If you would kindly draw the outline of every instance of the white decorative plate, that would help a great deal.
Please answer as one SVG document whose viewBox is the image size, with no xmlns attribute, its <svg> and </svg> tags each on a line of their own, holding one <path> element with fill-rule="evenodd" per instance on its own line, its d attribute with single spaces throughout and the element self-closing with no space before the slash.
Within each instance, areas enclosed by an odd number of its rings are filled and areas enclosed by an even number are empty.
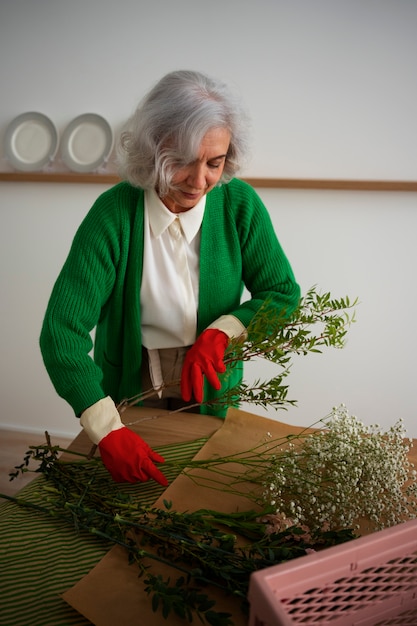
<svg viewBox="0 0 417 626">
<path fill-rule="evenodd" d="M 35 112 L 26 112 L 14 118 L 7 128 L 5 133 L 4 142 L 5 154 L 12 166 L 21 171 L 40 171 L 46 165 L 54 159 L 58 146 L 58 134 L 55 126 L 49 118 L 41 113 Z"/>
<path fill-rule="evenodd" d="M 108 158 L 112 150 L 113 144 L 113 133 L 111 127 L 105 119 L 97 114 L 90 113 L 81 115 L 72 120 L 64 131 L 61 142 L 61 156 L 63 161 L 71 171 L 82 172 L 90 172 L 95 170 L 103 164 Z"/>
</svg>

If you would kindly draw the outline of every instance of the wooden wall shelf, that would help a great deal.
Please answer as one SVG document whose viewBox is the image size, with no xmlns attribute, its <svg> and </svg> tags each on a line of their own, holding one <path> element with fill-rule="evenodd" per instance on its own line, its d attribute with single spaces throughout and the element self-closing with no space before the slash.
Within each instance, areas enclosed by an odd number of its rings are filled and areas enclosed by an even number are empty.
<svg viewBox="0 0 417 626">
<path fill-rule="evenodd" d="M 249 178 L 242 178 L 256 188 L 316 189 L 382 191 L 400 191 L 417 192 L 417 181 L 364 180 L 322 179 L 271 178 Z M 41 172 L 37 173 L 25 172 L 0 172 L 0 182 L 25 182 L 99 184 L 116 184 L 120 180 L 117 174 L 107 173 L 100 174 L 94 173 L 81 174 L 70 172 Z"/>
</svg>

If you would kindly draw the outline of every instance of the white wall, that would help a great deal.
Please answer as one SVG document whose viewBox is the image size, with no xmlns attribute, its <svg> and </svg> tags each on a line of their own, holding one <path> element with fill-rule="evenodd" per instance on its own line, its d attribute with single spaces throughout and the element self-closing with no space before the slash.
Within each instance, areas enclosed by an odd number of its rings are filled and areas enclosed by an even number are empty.
<svg viewBox="0 0 417 626">
<path fill-rule="evenodd" d="M 410 435 L 417 437 L 415 386 L 417 343 L 414 318 L 417 302 L 415 273 L 417 265 L 415 238 L 417 230 L 417 194 L 410 193 L 259 190 L 273 216 L 275 226 L 304 292 L 315 284 L 324 291 L 330 291 L 336 297 L 358 297 L 357 320 L 351 327 L 344 350 L 329 349 L 321 354 L 296 358 L 288 380 L 290 387 L 289 397 L 299 400 L 297 408 L 275 414 L 279 419 L 305 425 L 327 414 L 334 405 L 345 403 L 350 411 L 368 423 L 378 423 L 388 426 L 402 416 Z"/>
<path fill-rule="evenodd" d="M 149 86 L 167 71 L 180 67 L 198 68 L 231 81 L 240 90 L 253 116 L 254 155 L 246 175 L 269 177 L 312 177 L 415 180 L 417 133 L 416 111 L 417 3 L 404 0 L 329 0 L 325 1 L 239 0 L 213 0 L 208 4 L 197 0 L 157 1 L 119 0 L 118 4 L 104 0 L 3 0 L 0 4 L 0 135 L 17 114 L 34 109 L 49 115 L 60 131 L 78 114 L 91 111 L 104 115 L 116 131 Z M 342 401 L 363 420 L 388 425 L 403 416 L 410 433 L 415 436 L 414 363 L 416 344 L 413 315 L 417 307 L 415 288 L 417 193 L 259 190 L 270 210 L 278 234 L 304 290 L 314 284 L 336 296 L 358 296 L 361 303 L 345 349 L 298 359 L 289 378 L 290 396 L 299 400 L 298 408 L 275 414 L 280 420 L 308 424 Z M 106 188 L 102 185 L 4 183 L 0 185 L 0 354 L 1 426 L 73 435 L 79 428 L 68 406 L 56 396 L 43 367 L 38 347 L 38 336 L 47 300 L 76 228 L 98 194 Z"/>
<path fill-rule="evenodd" d="M 30 110 L 38 110 L 50 116 L 60 131 L 77 115 L 91 111 L 104 115 L 113 127 L 118 127 L 132 111 L 145 91 L 167 71 L 180 68 L 199 69 L 227 80 L 240 91 L 252 115 L 254 149 L 250 172 L 253 176 L 286 177 L 416 179 L 415 148 L 417 137 L 417 83 L 415 79 L 417 51 L 417 3 L 410 0 L 209 0 L 117 0 L 0 0 L 0 82 L 1 88 L 0 133 L 17 114 Z"/>
</svg>

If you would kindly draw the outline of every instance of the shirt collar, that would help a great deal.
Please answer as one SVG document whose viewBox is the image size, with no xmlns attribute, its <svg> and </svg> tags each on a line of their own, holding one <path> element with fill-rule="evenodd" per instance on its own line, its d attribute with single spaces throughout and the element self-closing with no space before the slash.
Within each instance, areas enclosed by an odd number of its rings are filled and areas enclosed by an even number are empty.
<svg viewBox="0 0 417 626">
<path fill-rule="evenodd" d="M 203 196 L 196 206 L 189 210 L 182 213 L 174 214 L 165 206 L 158 196 L 155 190 L 145 190 L 145 211 L 147 209 L 150 226 L 154 237 L 159 237 L 170 225 L 177 217 L 180 221 L 185 237 L 188 243 L 192 241 L 200 229 L 204 213 L 206 201 L 206 196 Z"/>
</svg>

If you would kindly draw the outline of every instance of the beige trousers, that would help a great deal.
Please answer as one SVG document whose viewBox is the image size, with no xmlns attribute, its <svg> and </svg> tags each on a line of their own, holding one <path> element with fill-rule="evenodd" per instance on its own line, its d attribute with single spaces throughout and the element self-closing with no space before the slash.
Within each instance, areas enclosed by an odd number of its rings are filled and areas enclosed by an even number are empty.
<svg viewBox="0 0 417 626">
<path fill-rule="evenodd" d="M 161 397 L 156 393 L 143 401 L 143 406 L 174 410 L 186 407 L 194 402 L 184 402 L 181 397 L 180 384 L 181 375 L 184 359 L 189 347 L 182 347 L 178 348 L 158 349 L 160 370 L 159 376 L 167 386 L 163 388 Z M 147 349 L 143 347 L 142 356 L 142 389 L 144 392 L 154 388 L 153 380 L 156 380 L 151 371 L 151 365 Z M 191 411 L 198 412 L 198 408 L 196 407 Z"/>
</svg>

